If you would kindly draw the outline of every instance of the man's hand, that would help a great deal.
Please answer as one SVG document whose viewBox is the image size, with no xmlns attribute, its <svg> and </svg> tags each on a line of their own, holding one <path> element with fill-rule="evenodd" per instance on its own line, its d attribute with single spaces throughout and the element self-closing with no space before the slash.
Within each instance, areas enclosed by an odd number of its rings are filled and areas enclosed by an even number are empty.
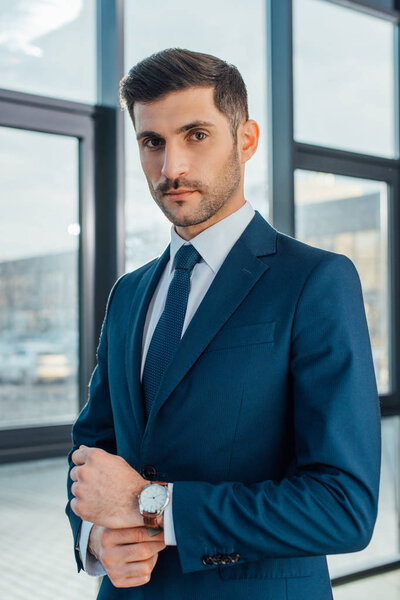
<svg viewBox="0 0 400 600">
<path fill-rule="evenodd" d="M 119 588 L 141 586 L 150 580 L 152 571 L 158 559 L 158 553 L 166 547 L 164 540 L 164 533 L 162 532 L 153 537 L 149 536 L 145 527 L 138 527 L 119 529 L 109 529 L 94 525 L 91 530 L 89 538 L 88 549 L 101 563 L 113 585 Z"/>
<path fill-rule="evenodd" d="M 81 446 L 78 450 L 74 451 L 71 458 L 75 465 L 70 472 L 70 477 L 74 482 L 71 487 L 71 492 L 76 497 L 71 500 L 71 508 L 76 515 L 85 520 L 107 528 L 121 528 L 143 526 L 143 518 L 139 511 L 137 496 L 148 482 L 138 473 L 121 457 L 109 453 L 101 449 Z"/>
</svg>

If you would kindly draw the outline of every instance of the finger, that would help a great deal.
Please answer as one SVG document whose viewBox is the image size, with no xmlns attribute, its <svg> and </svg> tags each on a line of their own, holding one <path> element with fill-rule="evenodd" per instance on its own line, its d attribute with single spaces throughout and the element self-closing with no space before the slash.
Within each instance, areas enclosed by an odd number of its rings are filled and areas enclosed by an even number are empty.
<svg viewBox="0 0 400 600">
<path fill-rule="evenodd" d="M 151 559 L 166 547 L 163 542 L 143 542 L 141 543 L 121 545 L 116 547 L 115 550 L 114 556 L 118 563 L 123 564 L 129 564 L 131 563 L 147 561 Z"/>
<path fill-rule="evenodd" d="M 118 581 L 117 587 L 125 587 L 127 582 L 129 581 L 131 586 L 136 585 L 141 585 L 149 580 L 158 558 L 158 553 L 148 560 L 123 564 L 116 567 L 112 567 L 106 570 L 111 580 L 115 585 L 114 581 Z"/>
<path fill-rule="evenodd" d="M 85 446 L 83 448 L 82 445 L 79 449 L 75 450 L 71 456 L 71 458 L 72 462 L 76 465 L 82 465 L 86 463 L 88 456 L 88 452 L 89 448 Z"/>
<path fill-rule="evenodd" d="M 127 554 L 128 560 L 125 562 L 131 562 L 153 560 L 154 556 L 158 556 L 159 552 L 163 550 L 167 546 L 162 542 L 142 542 L 144 543 L 134 544 L 129 546 L 130 550 Z M 129 555 L 132 555 L 132 560 L 129 560 Z"/>
<path fill-rule="evenodd" d="M 70 477 L 74 482 L 78 481 L 78 474 L 79 468 L 75 466 L 71 469 L 70 473 Z"/>
<path fill-rule="evenodd" d="M 148 528 L 141 526 L 125 528 L 107 530 L 107 535 L 109 543 L 120 544 L 129 544 L 141 542 L 147 542 L 149 541 L 156 542 L 164 540 L 164 534 L 163 530 L 154 536 L 150 536 L 148 532 Z"/>
<path fill-rule="evenodd" d="M 81 516 L 78 514 L 78 510 L 77 505 L 78 501 L 75 497 L 71 500 L 70 505 L 71 509 L 77 516 Z"/>
<path fill-rule="evenodd" d="M 71 486 L 71 492 L 73 496 L 77 497 L 76 490 L 77 486 L 79 485 L 78 482 L 74 481 L 72 485 Z"/>
<path fill-rule="evenodd" d="M 122 576 L 115 576 L 113 572 L 107 573 L 114 587 L 121 588 L 127 588 L 143 586 L 149 582 L 151 578 L 151 574 L 152 573 L 138 576 L 127 576 L 123 573 Z"/>
</svg>

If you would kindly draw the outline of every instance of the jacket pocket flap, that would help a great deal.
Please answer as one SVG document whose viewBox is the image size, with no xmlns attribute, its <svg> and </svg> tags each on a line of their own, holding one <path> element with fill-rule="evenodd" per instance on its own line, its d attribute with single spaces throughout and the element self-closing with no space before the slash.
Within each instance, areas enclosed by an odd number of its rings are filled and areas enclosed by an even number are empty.
<svg viewBox="0 0 400 600">
<path fill-rule="evenodd" d="M 275 321 L 232 327 L 221 330 L 207 347 L 207 351 L 246 345 L 266 343 L 274 341 L 274 337 L 276 321 Z"/>
</svg>

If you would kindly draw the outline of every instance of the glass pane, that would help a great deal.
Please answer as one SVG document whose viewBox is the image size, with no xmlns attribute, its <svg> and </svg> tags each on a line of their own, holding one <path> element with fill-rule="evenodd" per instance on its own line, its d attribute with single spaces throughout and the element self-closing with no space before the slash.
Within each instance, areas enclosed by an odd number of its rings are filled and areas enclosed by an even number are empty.
<svg viewBox="0 0 400 600">
<path fill-rule="evenodd" d="M 294 91 L 294 136 L 298 141 L 392 158 L 398 152 L 395 146 L 394 99 L 394 25 L 384 20 L 321 0 L 295 0 L 293 5 Z"/>
<path fill-rule="evenodd" d="M 360 552 L 340 555 L 330 556 L 328 560 L 331 577 L 336 577 L 381 564 L 387 563 L 400 558 L 400 499 L 400 417 L 383 418 L 382 425 L 382 464 L 379 499 L 378 515 L 372 539 L 367 548 Z"/>
<path fill-rule="evenodd" d="M 96 85 L 95 80 L 95 33 L 96 29 L 95 12 L 95 0 L 34 0 L 14 2 L 7 0 L 0 0 L 0 87 L 13 90 L 90 103 L 95 102 Z"/>
<path fill-rule="evenodd" d="M 0 128 L 0 185 L 2 190 L 0 211 L 0 427 L 72 421 L 77 416 L 78 398 L 77 370 L 78 360 L 78 256 L 79 238 L 78 177 L 78 141 L 74 138 L 4 128 Z"/>
<path fill-rule="evenodd" d="M 245 198 L 268 219 L 267 188 L 266 72 L 265 9 L 265 0 L 256 0 L 246 3 L 241 0 L 226 0 L 217 3 L 213 0 L 188 4 L 182 0 L 154 0 L 150 3 L 144 3 L 139 0 L 127 0 L 125 4 L 125 71 L 150 54 L 168 47 L 179 47 L 212 54 L 235 65 L 239 70 L 247 86 L 250 118 L 255 119 L 260 126 L 260 138 L 257 152 L 246 165 Z M 170 223 L 155 203 L 148 189 L 146 180 L 141 168 L 137 143 L 131 121 L 126 114 L 126 270 L 131 270 L 143 264 L 163 251 L 170 238 Z M 242 24 L 246 22 L 251 23 L 251 34 Z M 151 34 L 149 34 L 149 23 L 151 23 Z"/>
<path fill-rule="evenodd" d="M 346 255 L 354 262 L 360 276 L 371 340 L 378 387 L 381 394 L 389 392 L 391 388 L 389 365 L 389 300 L 388 281 L 387 184 L 382 182 L 339 176 L 334 174 L 295 170 L 295 229 L 297 238 L 312 245 Z"/>
</svg>

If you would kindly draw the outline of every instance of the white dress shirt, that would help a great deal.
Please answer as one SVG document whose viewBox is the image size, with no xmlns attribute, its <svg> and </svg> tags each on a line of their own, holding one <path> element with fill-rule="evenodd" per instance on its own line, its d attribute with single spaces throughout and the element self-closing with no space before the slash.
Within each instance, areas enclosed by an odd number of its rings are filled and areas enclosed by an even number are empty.
<svg viewBox="0 0 400 600">
<path fill-rule="evenodd" d="M 201 302 L 219 269 L 232 248 L 254 216 L 255 211 L 247 200 L 244 205 L 233 213 L 204 230 L 188 242 L 179 236 L 171 224 L 170 258 L 161 276 L 148 307 L 143 333 L 141 371 L 142 378 L 145 361 L 152 335 L 159 319 L 164 309 L 168 289 L 174 274 L 175 257 L 176 253 L 183 244 L 192 244 L 201 256 L 201 260 L 195 264 L 191 273 L 189 297 L 182 330 L 182 336 Z M 81 560 L 85 570 L 88 574 L 98 576 L 106 574 L 100 562 L 95 559 L 87 550 L 88 541 L 92 523 L 83 521 L 80 534 L 79 545 Z M 172 507 L 173 483 L 169 483 L 168 487 L 171 495 L 171 499 L 164 512 L 164 537 L 166 545 L 177 545 L 174 531 Z"/>
</svg>

